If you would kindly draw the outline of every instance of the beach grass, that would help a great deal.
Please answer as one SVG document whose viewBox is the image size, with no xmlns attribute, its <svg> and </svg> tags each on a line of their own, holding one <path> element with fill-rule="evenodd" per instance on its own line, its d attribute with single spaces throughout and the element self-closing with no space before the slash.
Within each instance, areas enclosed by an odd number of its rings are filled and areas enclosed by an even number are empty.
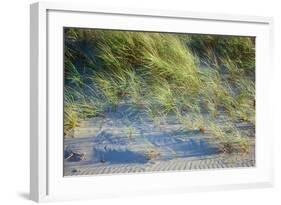
<svg viewBox="0 0 281 205">
<path fill-rule="evenodd" d="M 247 151 L 247 141 L 236 128 L 234 124 L 238 121 L 246 122 L 255 125 L 255 39 L 250 37 L 191 34 L 180 34 L 145 32 L 136 32 L 74 28 L 65 28 L 64 33 L 64 129 L 65 135 L 79 126 L 82 121 L 86 119 L 104 115 L 108 112 L 114 112 L 123 101 L 128 102 L 147 115 L 153 120 L 156 126 L 165 121 L 171 115 L 177 116 L 178 121 L 187 129 L 204 131 L 209 129 L 217 141 L 225 152 L 231 152 L 238 144 L 241 150 Z M 219 126 L 217 119 L 225 113 L 228 117 L 228 130 Z M 131 139 L 133 130 L 128 129 L 128 135 Z"/>
</svg>

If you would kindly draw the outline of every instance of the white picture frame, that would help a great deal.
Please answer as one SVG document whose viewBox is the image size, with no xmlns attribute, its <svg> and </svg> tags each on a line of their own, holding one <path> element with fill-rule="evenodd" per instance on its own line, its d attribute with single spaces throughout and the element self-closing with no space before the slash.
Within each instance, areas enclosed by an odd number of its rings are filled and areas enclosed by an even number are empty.
<svg viewBox="0 0 281 205">
<path fill-rule="evenodd" d="M 116 8 L 98 8 L 94 5 L 66 3 L 53 3 L 40 2 L 31 5 L 30 22 L 30 115 L 31 122 L 30 133 L 30 198 L 36 202 L 45 201 L 83 199 L 150 194 L 169 193 L 193 191 L 219 190 L 243 188 L 264 187 L 273 186 L 273 132 L 270 128 L 271 114 L 265 108 L 270 106 L 267 95 L 270 84 L 270 72 L 272 68 L 273 32 L 273 19 L 269 17 L 246 16 L 178 11 L 164 11 Z M 235 168 L 231 169 L 191 171 L 162 173 L 151 173 L 103 176 L 63 177 L 62 170 L 63 166 L 62 145 L 63 141 L 62 132 L 62 81 L 63 77 L 62 28 L 65 26 L 136 30 L 223 34 L 228 35 L 246 35 L 256 36 L 257 41 L 256 64 L 256 89 L 257 93 L 256 122 L 256 166 L 252 168 Z M 72 187 L 80 187 L 73 191 Z"/>
</svg>

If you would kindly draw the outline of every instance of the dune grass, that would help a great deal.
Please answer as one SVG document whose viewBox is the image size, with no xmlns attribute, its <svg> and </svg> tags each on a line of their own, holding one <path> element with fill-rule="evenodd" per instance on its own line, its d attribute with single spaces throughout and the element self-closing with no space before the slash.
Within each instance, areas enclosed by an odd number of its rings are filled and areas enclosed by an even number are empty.
<svg viewBox="0 0 281 205">
<path fill-rule="evenodd" d="M 83 119 L 99 116 L 103 116 L 106 112 L 114 112 L 121 102 L 129 102 L 152 118 L 156 125 L 166 120 L 169 115 L 177 116 L 178 121 L 188 129 L 197 129 L 204 133 L 206 129 L 212 130 L 211 134 L 220 139 L 221 144 L 229 147 L 240 143 L 244 148 L 240 150 L 246 150 L 247 142 L 243 136 L 237 137 L 237 132 L 233 123 L 241 121 L 255 124 L 255 39 L 248 37 L 224 36 L 192 34 L 180 34 L 120 31 L 70 28 L 65 28 L 64 33 L 65 52 L 64 57 L 64 81 L 65 85 L 64 116 L 64 124 L 65 134 L 79 126 Z M 227 115 L 232 123 L 231 133 L 218 127 L 217 119 L 220 115 Z M 222 148 L 226 153 L 233 148 Z M 129 128 L 128 135 L 132 137 L 132 132 Z"/>
</svg>

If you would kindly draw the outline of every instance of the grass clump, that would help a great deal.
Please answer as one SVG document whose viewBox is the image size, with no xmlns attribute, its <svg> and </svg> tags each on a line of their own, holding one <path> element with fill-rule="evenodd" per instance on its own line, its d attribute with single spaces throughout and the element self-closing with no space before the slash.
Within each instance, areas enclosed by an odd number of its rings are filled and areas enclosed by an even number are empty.
<svg viewBox="0 0 281 205">
<path fill-rule="evenodd" d="M 64 134 L 65 136 L 69 136 L 73 138 L 75 135 L 75 128 L 79 127 L 80 124 L 78 115 L 76 111 L 73 108 L 69 107 L 65 107 L 64 112 Z"/>
<path fill-rule="evenodd" d="M 219 150 L 223 153 L 230 154 L 234 152 L 246 153 L 249 152 L 250 146 L 249 142 L 246 137 L 242 137 L 241 133 L 240 132 L 232 123 L 228 122 L 227 121 L 225 127 L 220 127 L 219 125 L 215 123 L 211 123 L 210 126 L 210 134 L 216 137 L 218 137 L 217 143 L 218 143 Z"/>
<path fill-rule="evenodd" d="M 255 38 L 250 37 L 234 36 L 209 35 L 202 35 L 192 34 L 188 43 L 189 47 L 199 56 L 202 61 L 208 65 L 212 65 L 212 67 L 219 67 L 226 60 L 231 60 L 227 62 L 233 63 L 238 67 L 249 73 L 253 74 L 255 70 Z"/>
</svg>

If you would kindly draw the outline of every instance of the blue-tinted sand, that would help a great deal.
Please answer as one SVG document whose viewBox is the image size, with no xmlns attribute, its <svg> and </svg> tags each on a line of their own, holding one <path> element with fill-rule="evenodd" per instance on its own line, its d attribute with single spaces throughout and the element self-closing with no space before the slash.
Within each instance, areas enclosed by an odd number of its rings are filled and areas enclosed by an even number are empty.
<svg viewBox="0 0 281 205">
<path fill-rule="evenodd" d="M 242 156 L 236 153 L 231 156 L 223 156 L 220 152 L 217 145 L 214 141 L 214 137 L 196 130 L 188 130 L 178 123 L 173 116 L 168 117 L 165 124 L 157 126 L 153 124 L 152 120 L 145 115 L 136 108 L 122 103 L 116 110 L 108 112 L 105 117 L 97 117 L 85 121 L 82 127 L 76 129 L 74 138 L 68 138 L 64 140 L 64 176 L 75 175 L 108 174 L 115 173 L 123 173 L 150 171 L 189 170 L 207 166 L 207 168 L 217 168 L 247 166 L 254 166 L 255 162 L 254 158 L 254 137 L 249 137 L 253 145 L 251 151 L 248 155 Z M 254 127 L 244 124 L 238 125 L 239 129 L 249 136 L 254 136 Z M 226 161 L 228 158 L 234 158 L 229 165 Z M 69 157 L 70 153 L 74 153 L 72 157 Z"/>
</svg>

